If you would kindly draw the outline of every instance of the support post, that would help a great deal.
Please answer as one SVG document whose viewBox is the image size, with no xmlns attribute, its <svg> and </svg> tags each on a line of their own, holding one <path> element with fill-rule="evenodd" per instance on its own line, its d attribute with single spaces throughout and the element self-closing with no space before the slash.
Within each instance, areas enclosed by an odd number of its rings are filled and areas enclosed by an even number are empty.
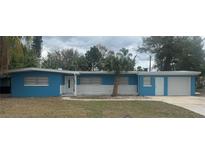
<svg viewBox="0 0 205 154">
<path fill-rule="evenodd" d="M 74 74 L 74 96 L 77 96 L 77 76 L 78 75 Z"/>
</svg>

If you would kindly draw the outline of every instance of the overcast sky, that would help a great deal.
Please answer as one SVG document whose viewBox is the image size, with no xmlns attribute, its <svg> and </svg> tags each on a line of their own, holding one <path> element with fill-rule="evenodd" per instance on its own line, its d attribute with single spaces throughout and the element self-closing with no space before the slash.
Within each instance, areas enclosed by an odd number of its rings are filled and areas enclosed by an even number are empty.
<svg viewBox="0 0 205 154">
<path fill-rule="evenodd" d="M 135 49 L 142 43 L 142 37 L 128 36 L 55 36 L 57 37 L 50 36 L 46 36 L 48 37 L 43 37 L 43 49 L 42 56 L 46 58 L 47 52 L 51 52 L 55 49 L 73 48 L 78 50 L 80 53 L 84 53 L 92 46 L 99 44 L 106 46 L 109 50 L 119 51 L 119 49 L 124 48 L 128 48 L 133 54 L 137 54 L 136 53 Z M 143 67 L 148 67 L 148 63 L 149 63 L 147 54 L 139 54 L 138 52 L 138 57 L 136 61 L 136 65 L 138 66 L 139 65 Z"/>
</svg>

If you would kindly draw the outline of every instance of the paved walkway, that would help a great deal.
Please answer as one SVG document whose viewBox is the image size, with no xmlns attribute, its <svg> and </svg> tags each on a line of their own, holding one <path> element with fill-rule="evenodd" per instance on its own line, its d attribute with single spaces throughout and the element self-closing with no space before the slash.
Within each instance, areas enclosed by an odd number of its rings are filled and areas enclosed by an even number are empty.
<svg viewBox="0 0 205 154">
<path fill-rule="evenodd" d="M 61 98 L 64 100 L 72 100 L 89 101 L 133 101 L 137 100 L 156 101 L 162 101 L 171 104 L 179 106 L 195 112 L 205 116 L 205 97 L 203 96 L 151 96 L 147 97 L 133 96 L 126 96 L 128 97 L 123 96 L 125 97 L 121 97 L 111 98 L 112 97 L 104 98 L 99 98 L 95 99 L 89 98 L 84 98 L 66 97 Z"/>
</svg>

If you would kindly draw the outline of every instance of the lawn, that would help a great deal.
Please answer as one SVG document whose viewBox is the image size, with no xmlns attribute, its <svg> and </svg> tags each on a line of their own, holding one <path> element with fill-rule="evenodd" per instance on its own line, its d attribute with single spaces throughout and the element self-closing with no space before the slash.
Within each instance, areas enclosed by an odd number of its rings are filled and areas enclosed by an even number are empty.
<svg viewBox="0 0 205 154">
<path fill-rule="evenodd" d="M 63 100 L 59 97 L 60 98 L 17 98 L 0 98 L 0 117 L 42 117 L 46 117 L 50 118 L 57 117 L 71 117 L 76 118 L 80 117 L 84 118 L 93 118 L 97 117 L 116 118 L 128 117 L 139 118 L 145 118 L 166 117 L 174 117 L 172 118 L 179 117 L 181 118 L 186 117 L 203 117 L 203 116 L 183 108 L 172 105 L 166 103 L 154 101 L 89 101 L 91 102 L 83 101 L 69 101 Z"/>
</svg>

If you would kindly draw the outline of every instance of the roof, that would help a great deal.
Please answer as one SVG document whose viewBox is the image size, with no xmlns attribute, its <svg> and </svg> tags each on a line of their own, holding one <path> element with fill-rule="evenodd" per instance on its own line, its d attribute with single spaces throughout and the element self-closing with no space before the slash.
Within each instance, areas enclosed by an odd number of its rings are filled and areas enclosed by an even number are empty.
<svg viewBox="0 0 205 154">
<path fill-rule="evenodd" d="M 22 68 L 20 69 L 14 69 L 9 71 L 9 73 L 25 72 L 31 71 L 35 71 L 50 72 L 58 73 L 69 74 L 79 74 L 79 72 L 75 71 L 60 70 L 56 69 L 50 69 L 36 68 Z"/>
<path fill-rule="evenodd" d="M 66 74 L 114 74 L 114 72 L 100 71 L 71 71 L 55 69 L 51 69 L 35 68 L 21 68 L 23 69 L 18 69 L 10 70 L 9 73 L 26 72 L 31 71 L 35 71 L 50 72 Z M 170 76 L 177 75 L 197 75 L 201 74 L 201 72 L 193 71 L 166 71 L 150 72 L 133 71 L 127 71 L 129 72 L 124 72 L 121 74 L 127 74 L 150 75 L 165 75 L 169 76 L 170 74 Z"/>
<path fill-rule="evenodd" d="M 201 74 L 201 72 L 193 71 L 160 71 L 156 72 L 138 72 L 138 75 L 163 75 L 167 76 L 182 75 L 180 76 L 189 75 L 197 75 Z"/>
<path fill-rule="evenodd" d="M 79 74 L 114 74 L 114 72 L 102 71 L 79 71 Z M 122 72 L 122 74 L 135 74 L 136 76 L 137 72 L 138 71 L 128 71 L 126 72 Z"/>
<path fill-rule="evenodd" d="M 9 73 L 25 72 L 31 71 L 35 71 L 50 72 L 58 73 L 67 74 L 114 74 L 114 72 L 102 71 L 71 71 L 56 69 L 52 69 L 36 68 L 20 68 L 22 69 L 18 69 L 10 70 Z M 121 74 L 137 74 L 137 71 L 129 71 L 128 72 L 124 72 Z"/>
</svg>

